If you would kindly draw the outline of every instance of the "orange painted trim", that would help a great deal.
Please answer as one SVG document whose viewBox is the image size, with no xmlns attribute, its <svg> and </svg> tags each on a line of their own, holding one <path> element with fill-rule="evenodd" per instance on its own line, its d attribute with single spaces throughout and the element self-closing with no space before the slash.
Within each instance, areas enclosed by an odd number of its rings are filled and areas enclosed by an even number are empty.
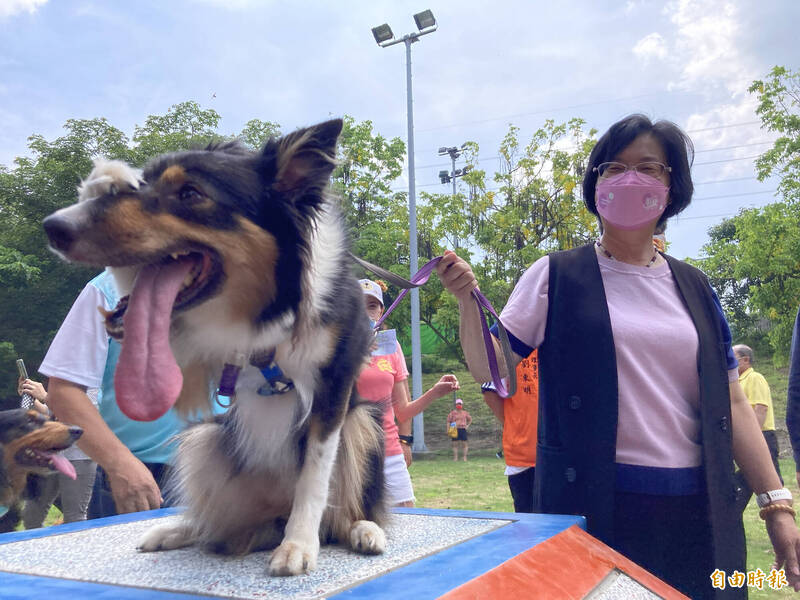
<svg viewBox="0 0 800 600">
<path fill-rule="evenodd" d="M 616 568 L 666 600 L 688 600 L 690 599 L 644 569 L 574 525 L 568 529 L 441 596 L 440 599 L 453 600 L 479 599 L 484 600 L 504 600 L 521 597 L 552 600 L 561 599 L 582 599 L 602 581 L 610 571 Z"/>
</svg>

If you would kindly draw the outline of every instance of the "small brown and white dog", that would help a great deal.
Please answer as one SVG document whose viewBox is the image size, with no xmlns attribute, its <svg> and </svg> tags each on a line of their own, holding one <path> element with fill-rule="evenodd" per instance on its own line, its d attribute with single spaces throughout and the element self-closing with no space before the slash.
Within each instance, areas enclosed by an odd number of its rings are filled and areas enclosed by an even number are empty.
<svg viewBox="0 0 800 600">
<path fill-rule="evenodd" d="M 175 483 L 178 503 L 188 506 L 179 524 L 153 528 L 139 544 L 142 551 L 167 550 L 198 543 L 218 553 L 240 554 L 277 545 L 268 565 L 272 575 L 293 575 L 315 569 L 320 542 L 341 541 L 360 553 L 382 553 L 384 548 L 383 436 L 378 408 L 357 398 L 355 382 L 369 352 L 372 335 L 348 255 L 348 236 L 336 201 L 327 191 L 342 121 L 334 120 L 269 141 L 259 153 L 234 143 L 159 156 L 141 173 L 117 161 L 99 162 L 80 189 L 79 202 L 48 217 L 44 223 L 52 248 L 68 260 L 111 268 L 123 298 L 115 310 L 105 315 L 107 330 L 123 344 L 115 379 L 117 403 L 130 418 L 151 421 L 174 406 L 185 414 L 208 406 L 208 390 L 219 385 L 236 389 L 233 405 L 226 413 L 187 430 L 180 436 Z"/>
<path fill-rule="evenodd" d="M 70 462 L 58 453 L 70 447 L 83 433 L 79 427 L 66 425 L 51 419 L 35 410 L 16 409 L 0 411 L 0 532 L 12 531 L 21 518 L 20 501 L 26 489 L 36 489 L 35 483 L 29 476 L 47 476 L 60 472 L 74 479 L 76 475 L 75 469 Z"/>
</svg>

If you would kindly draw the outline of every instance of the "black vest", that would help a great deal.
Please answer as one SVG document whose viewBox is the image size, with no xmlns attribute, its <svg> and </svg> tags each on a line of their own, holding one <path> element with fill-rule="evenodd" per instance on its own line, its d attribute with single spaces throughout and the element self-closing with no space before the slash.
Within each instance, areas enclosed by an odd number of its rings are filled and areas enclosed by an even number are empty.
<svg viewBox="0 0 800 600">
<path fill-rule="evenodd" d="M 615 474 L 615 450 L 618 416 L 618 386 L 614 344 L 604 288 L 594 247 L 588 246 L 549 255 L 548 314 L 544 341 L 539 350 L 540 370 L 538 439 L 533 510 L 538 512 L 585 515 L 589 533 L 613 545 Z M 734 569 L 745 572 L 745 542 L 741 513 L 735 509 L 735 500 L 741 492 L 735 481 L 732 451 L 731 418 L 726 352 L 708 283 L 704 274 L 690 265 L 666 256 L 681 295 L 697 330 L 699 339 L 698 369 L 700 388 L 702 458 L 709 501 L 709 517 L 713 533 L 714 567 L 731 574 Z"/>
</svg>

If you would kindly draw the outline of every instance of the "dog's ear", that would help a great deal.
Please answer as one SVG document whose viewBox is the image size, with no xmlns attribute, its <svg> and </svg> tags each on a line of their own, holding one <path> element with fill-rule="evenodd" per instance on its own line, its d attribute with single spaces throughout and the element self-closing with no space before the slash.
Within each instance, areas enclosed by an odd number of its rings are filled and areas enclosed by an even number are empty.
<svg viewBox="0 0 800 600">
<path fill-rule="evenodd" d="M 295 131 L 277 140 L 270 140 L 263 149 L 263 156 L 273 174 L 273 189 L 286 195 L 296 202 L 312 204 L 318 204 L 321 199 L 321 193 L 328 184 L 330 176 L 336 165 L 336 143 L 343 126 L 342 119 L 335 119 L 313 126 Z"/>
</svg>

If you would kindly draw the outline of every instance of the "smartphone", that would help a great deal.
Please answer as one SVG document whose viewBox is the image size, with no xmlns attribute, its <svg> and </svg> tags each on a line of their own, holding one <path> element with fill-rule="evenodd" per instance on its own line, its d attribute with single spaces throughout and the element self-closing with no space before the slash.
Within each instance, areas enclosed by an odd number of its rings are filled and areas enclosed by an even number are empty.
<svg viewBox="0 0 800 600">
<path fill-rule="evenodd" d="M 20 378 L 27 379 L 28 375 L 23 359 L 17 359 L 16 362 L 17 367 L 19 374 Z"/>
<path fill-rule="evenodd" d="M 34 404 L 34 398 L 27 393 L 23 393 L 21 399 L 20 407 L 26 409 L 31 409 Z M 16 361 L 18 372 L 20 377 L 24 379 L 28 379 L 28 375 L 23 359 L 17 359 Z"/>
</svg>

